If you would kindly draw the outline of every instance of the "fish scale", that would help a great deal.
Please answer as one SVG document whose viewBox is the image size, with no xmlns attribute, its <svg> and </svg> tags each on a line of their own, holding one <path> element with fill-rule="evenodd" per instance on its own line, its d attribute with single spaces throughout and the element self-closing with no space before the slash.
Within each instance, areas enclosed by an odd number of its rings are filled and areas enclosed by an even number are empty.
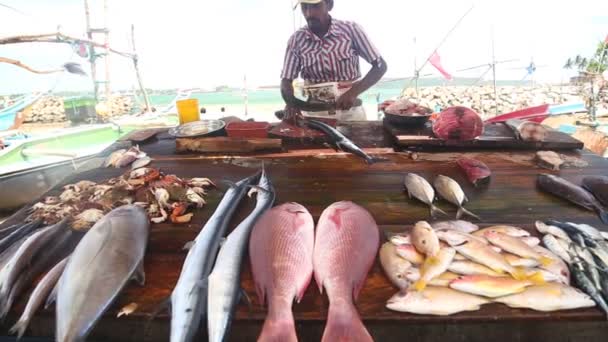
<svg viewBox="0 0 608 342">
<path fill-rule="evenodd" d="M 297 341 L 291 306 L 294 298 L 299 301 L 307 288 L 313 273 L 313 266 L 312 261 L 314 241 L 314 224 L 312 216 L 303 206 L 295 203 L 288 203 L 273 208 L 260 218 L 253 229 L 249 243 L 250 257 L 253 277 L 257 293 L 261 303 L 267 302 L 269 309 L 259 340 L 266 340 Z"/>
<path fill-rule="evenodd" d="M 325 289 L 330 303 L 327 322 L 323 336 L 322 341 L 356 340 L 361 341 L 372 341 L 371 337 L 363 325 L 353 302 L 356 298 L 373 263 L 379 246 L 379 232 L 376 222 L 367 210 L 351 202 L 339 202 L 333 204 L 324 210 L 319 220 L 315 239 L 314 260 L 314 275 L 320 289 Z M 339 226 L 330 218 L 335 215 L 340 215 Z"/>
</svg>

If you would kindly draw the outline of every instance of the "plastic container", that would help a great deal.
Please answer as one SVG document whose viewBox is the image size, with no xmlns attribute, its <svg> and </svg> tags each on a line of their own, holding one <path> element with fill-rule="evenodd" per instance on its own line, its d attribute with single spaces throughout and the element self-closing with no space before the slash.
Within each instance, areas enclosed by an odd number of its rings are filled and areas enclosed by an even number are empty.
<svg viewBox="0 0 608 342">
<path fill-rule="evenodd" d="M 267 138 L 270 126 L 268 122 L 231 122 L 226 126 L 226 130 L 228 137 L 241 138 Z"/>
<path fill-rule="evenodd" d="M 176 104 L 178 113 L 179 121 L 181 125 L 192 122 L 195 122 L 200 120 L 199 108 L 199 104 L 197 99 L 188 99 L 176 101 Z"/>
</svg>

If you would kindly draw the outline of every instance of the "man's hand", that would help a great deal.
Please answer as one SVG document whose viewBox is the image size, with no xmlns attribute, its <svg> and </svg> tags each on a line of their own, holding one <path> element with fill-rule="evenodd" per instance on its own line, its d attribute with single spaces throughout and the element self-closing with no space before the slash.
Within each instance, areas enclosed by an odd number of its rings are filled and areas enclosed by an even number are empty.
<svg viewBox="0 0 608 342">
<path fill-rule="evenodd" d="M 285 109 L 285 115 L 282 120 L 285 122 L 291 123 L 295 125 L 300 118 L 301 120 L 302 116 L 301 111 L 297 108 L 290 106 L 286 106 Z"/>
<path fill-rule="evenodd" d="M 358 101 L 357 97 L 358 95 L 354 92 L 350 90 L 349 90 L 339 97 L 336 102 L 336 108 L 340 110 L 348 110 L 352 108 L 353 107 L 360 105 L 360 101 Z"/>
</svg>

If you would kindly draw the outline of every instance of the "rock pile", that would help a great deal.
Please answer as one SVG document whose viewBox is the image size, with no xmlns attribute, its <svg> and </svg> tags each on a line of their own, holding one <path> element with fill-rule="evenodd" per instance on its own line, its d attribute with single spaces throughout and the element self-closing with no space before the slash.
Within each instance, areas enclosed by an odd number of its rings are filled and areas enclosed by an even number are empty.
<svg viewBox="0 0 608 342">
<path fill-rule="evenodd" d="M 574 86 L 558 86 L 523 87 L 505 86 L 497 88 L 497 101 L 495 101 L 495 95 L 493 86 L 478 86 L 470 87 L 464 86 L 442 87 L 430 87 L 420 88 L 417 97 L 415 88 L 406 88 L 402 95 L 409 99 L 434 110 L 459 105 L 471 108 L 484 117 L 490 117 L 498 113 L 505 113 L 528 107 L 545 104 L 557 104 L 569 102 L 579 102 L 583 99 L 578 95 L 579 89 Z"/>
<path fill-rule="evenodd" d="M 64 109 L 64 102 L 61 97 L 51 96 L 45 96 L 40 99 L 33 105 L 29 111 L 25 111 L 25 123 L 50 123 L 63 122 L 67 120 Z"/>
<path fill-rule="evenodd" d="M 121 116 L 126 114 L 130 114 L 134 109 L 134 105 L 133 98 L 128 96 L 113 96 L 107 101 L 101 102 L 96 106 L 97 112 L 100 116 L 104 119 Z"/>
</svg>

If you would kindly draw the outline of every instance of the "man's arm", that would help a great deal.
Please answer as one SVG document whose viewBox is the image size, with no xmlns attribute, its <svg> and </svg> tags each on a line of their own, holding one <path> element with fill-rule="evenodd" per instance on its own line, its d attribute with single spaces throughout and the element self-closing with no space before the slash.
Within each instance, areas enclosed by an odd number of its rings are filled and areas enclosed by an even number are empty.
<svg viewBox="0 0 608 342">
<path fill-rule="evenodd" d="M 349 109 L 356 105 L 356 101 L 357 97 L 377 83 L 387 71 L 387 64 L 381 56 L 379 52 L 363 30 L 358 24 L 353 23 L 351 32 L 354 48 L 359 56 L 372 65 L 372 68 L 363 79 L 358 82 L 355 82 L 350 90 L 344 93 L 337 101 L 337 107 L 340 109 Z"/>
<path fill-rule="evenodd" d="M 362 80 L 354 83 L 351 89 L 346 92 L 337 100 L 336 105 L 338 109 L 348 110 L 356 105 L 357 99 L 360 95 L 366 91 L 374 85 L 383 77 L 387 70 L 387 64 L 381 57 L 373 63 L 371 69 Z"/>
<path fill-rule="evenodd" d="M 288 108 L 307 111 L 325 111 L 333 108 L 332 104 L 313 103 L 309 103 L 305 101 L 299 99 L 295 97 L 294 93 L 293 80 L 284 78 L 281 82 L 281 94 Z"/>
</svg>

